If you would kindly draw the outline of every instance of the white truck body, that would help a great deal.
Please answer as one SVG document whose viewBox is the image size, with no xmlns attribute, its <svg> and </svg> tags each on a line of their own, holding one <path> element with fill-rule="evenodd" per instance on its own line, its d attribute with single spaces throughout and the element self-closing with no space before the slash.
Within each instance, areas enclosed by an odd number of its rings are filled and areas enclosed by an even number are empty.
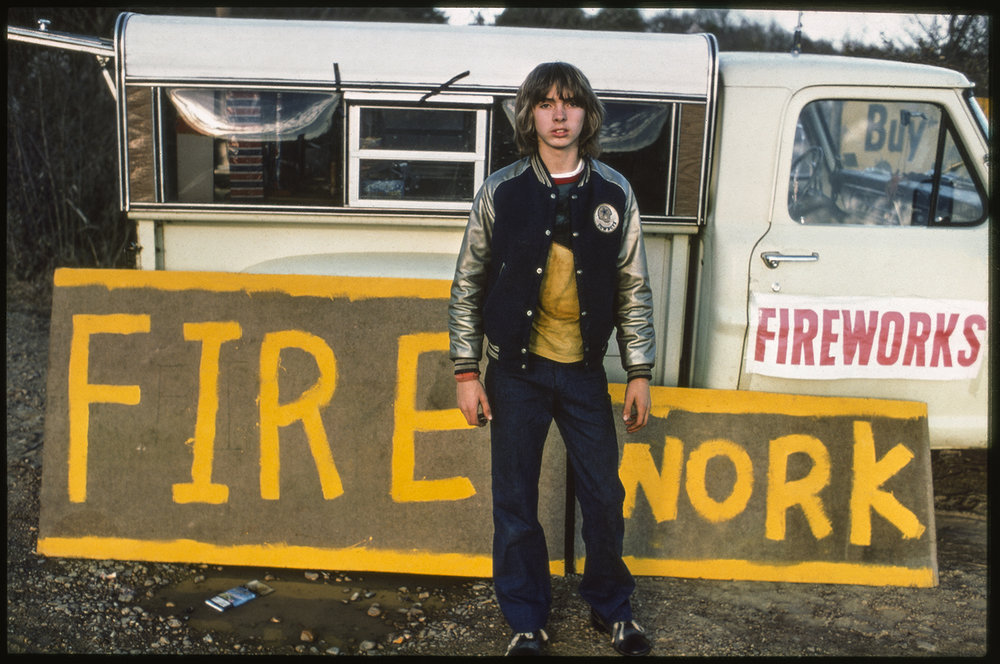
<svg viewBox="0 0 1000 664">
<path fill-rule="evenodd" d="M 653 382 L 659 385 L 926 401 L 933 448 L 987 446 L 989 187 L 986 126 L 963 75 L 949 70 L 881 61 L 791 54 L 718 53 L 712 36 L 393 24 L 198 18 L 123 14 L 113 39 L 95 45 L 115 58 L 123 210 L 137 226 L 141 269 L 451 278 L 472 195 L 487 174 L 512 158 L 508 112 L 516 87 L 538 62 L 563 59 L 580 67 L 609 108 L 606 160 L 628 176 L 639 196 L 655 303 L 658 355 Z M 612 380 L 625 378 L 616 356 L 606 359 Z"/>
</svg>

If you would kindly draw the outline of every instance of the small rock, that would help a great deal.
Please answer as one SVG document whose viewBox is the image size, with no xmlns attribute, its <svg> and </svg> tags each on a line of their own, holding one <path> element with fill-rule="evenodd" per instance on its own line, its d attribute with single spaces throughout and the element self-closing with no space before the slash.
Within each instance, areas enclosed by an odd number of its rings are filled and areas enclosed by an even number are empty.
<svg viewBox="0 0 1000 664">
<path fill-rule="evenodd" d="M 376 649 L 378 645 L 374 641 L 370 640 L 365 640 L 359 645 L 360 650 L 365 651 L 370 651 Z"/>
<path fill-rule="evenodd" d="M 309 580 L 314 581 L 318 580 L 319 576 L 319 573 L 315 572 L 308 571 L 304 573 L 305 578 Z"/>
<path fill-rule="evenodd" d="M 367 613 L 370 617 L 376 617 L 380 616 L 382 612 L 380 607 L 376 602 L 368 608 Z"/>
<path fill-rule="evenodd" d="M 304 642 L 310 643 L 314 641 L 315 637 L 313 633 L 309 629 L 304 629 L 300 634 L 300 640 Z"/>
</svg>

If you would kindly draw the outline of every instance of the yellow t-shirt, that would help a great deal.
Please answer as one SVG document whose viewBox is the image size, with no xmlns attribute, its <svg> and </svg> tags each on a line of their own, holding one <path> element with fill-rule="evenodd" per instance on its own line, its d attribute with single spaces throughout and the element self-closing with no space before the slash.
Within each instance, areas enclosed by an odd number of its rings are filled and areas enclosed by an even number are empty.
<svg viewBox="0 0 1000 664">
<path fill-rule="evenodd" d="M 583 346 L 579 322 L 580 316 L 579 301 L 575 273 L 575 262 L 572 250 L 553 241 L 551 246 L 540 289 L 538 310 L 533 322 L 529 350 L 538 355 L 557 362 L 568 363 L 581 361 L 583 357 Z"/>
</svg>

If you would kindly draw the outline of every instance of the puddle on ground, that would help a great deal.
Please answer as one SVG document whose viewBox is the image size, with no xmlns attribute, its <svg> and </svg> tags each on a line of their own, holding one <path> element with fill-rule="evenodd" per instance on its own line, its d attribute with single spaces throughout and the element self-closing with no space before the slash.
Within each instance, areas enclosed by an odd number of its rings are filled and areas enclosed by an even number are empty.
<svg viewBox="0 0 1000 664">
<path fill-rule="evenodd" d="M 452 593 L 470 580 L 465 578 L 356 572 L 324 572 L 212 566 L 195 576 L 173 585 L 160 588 L 140 602 L 143 610 L 166 617 L 171 616 L 187 623 L 198 632 L 227 633 L 251 652 L 255 645 L 278 646 L 315 646 L 322 652 L 334 646 L 346 653 L 357 652 L 361 643 L 369 640 L 380 644 L 391 633 L 407 630 L 415 636 L 426 623 L 438 618 Z M 265 583 L 275 591 L 221 613 L 204 602 L 217 594 L 256 579 Z M 312 634 L 312 641 L 302 640 L 304 630 Z M 318 575 L 314 581 L 307 574 Z"/>
</svg>

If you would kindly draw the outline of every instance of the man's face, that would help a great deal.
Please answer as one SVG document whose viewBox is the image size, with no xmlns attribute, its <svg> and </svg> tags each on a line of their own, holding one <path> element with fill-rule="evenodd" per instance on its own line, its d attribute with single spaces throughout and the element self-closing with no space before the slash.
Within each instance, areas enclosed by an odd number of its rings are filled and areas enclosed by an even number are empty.
<svg viewBox="0 0 1000 664">
<path fill-rule="evenodd" d="M 585 110 L 571 98 L 564 98 L 559 96 L 557 88 L 554 84 L 547 93 L 546 98 L 536 104 L 533 109 L 533 118 L 540 149 L 548 148 L 554 150 L 563 151 L 577 148 L 585 119 Z"/>
</svg>

